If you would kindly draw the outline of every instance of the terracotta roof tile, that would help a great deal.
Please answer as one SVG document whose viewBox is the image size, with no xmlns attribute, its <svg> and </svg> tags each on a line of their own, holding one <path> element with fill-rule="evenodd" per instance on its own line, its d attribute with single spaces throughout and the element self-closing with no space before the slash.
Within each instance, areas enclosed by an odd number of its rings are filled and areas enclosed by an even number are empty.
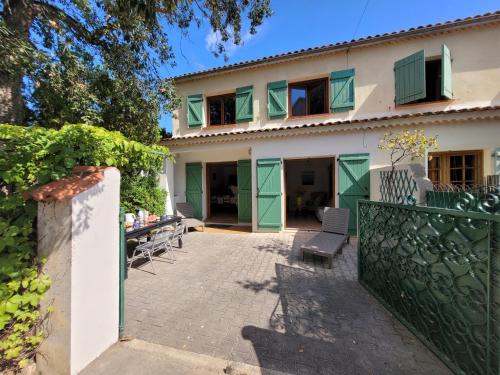
<svg viewBox="0 0 500 375">
<path fill-rule="evenodd" d="M 392 39 L 430 32 L 436 32 L 455 27 L 463 27 L 476 25 L 491 22 L 496 22 L 500 20 L 500 10 L 497 11 L 455 20 L 409 28 L 397 31 L 383 33 L 351 40 L 302 49 L 245 61 L 226 65 L 209 69 L 179 75 L 172 78 L 178 82 L 213 74 L 234 70 L 289 58 L 298 57 L 309 54 L 326 52 L 341 48 L 350 48 L 362 45 L 365 43 L 370 43 L 377 42 L 377 40 Z"/>
<path fill-rule="evenodd" d="M 293 129 L 306 128 L 311 128 L 343 125 L 381 121 L 388 120 L 412 118 L 447 114 L 464 113 L 482 111 L 496 110 L 500 109 L 500 105 L 494 106 L 472 107 L 467 108 L 432 111 L 400 114 L 375 117 L 335 121 L 331 121 L 315 123 L 296 125 L 282 126 L 278 128 L 264 128 L 240 131 L 202 134 L 164 139 L 163 142 L 168 146 L 169 142 L 203 138 L 219 137 L 233 135 L 248 134 L 268 132 L 280 132 Z"/>
<path fill-rule="evenodd" d="M 24 200 L 32 199 L 36 201 L 42 201 L 46 202 L 51 201 L 59 201 L 68 200 L 81 193 L 89 189 L 104 179 L 104 170 L 110 167 L 78 166 L 73 169 L 73 176 L 67 177 L 47 184 L 34 189 L 23 194 Z"/>
</svg>

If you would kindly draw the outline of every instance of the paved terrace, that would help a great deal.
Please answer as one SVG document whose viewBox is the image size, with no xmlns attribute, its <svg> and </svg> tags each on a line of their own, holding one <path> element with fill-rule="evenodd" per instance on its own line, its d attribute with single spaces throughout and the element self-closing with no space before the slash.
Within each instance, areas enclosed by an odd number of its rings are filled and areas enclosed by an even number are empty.
<svg viewBox="0 0 500 375">
<path fill-rule="evenodd" d="M 161 259 L 155 263 L 157 275 L 150 274 L 150 264 L 131 270 L 126 285 L 126 335 L 181 350 L 294 374 L 451 374 L 448 369 L 370 295 L 357 282 L 357 260 L 355 244 L 346 246 L 331 270 L 324 268 L 320 259 L 307 258 L 305 263 L 297 259 L 298 247 L 312 234 L 305 232 L 273 234 L 230 234 L 193 232 L 186 236 L 184 249 L 175 251 L 176 260 Z"/>
</svg>

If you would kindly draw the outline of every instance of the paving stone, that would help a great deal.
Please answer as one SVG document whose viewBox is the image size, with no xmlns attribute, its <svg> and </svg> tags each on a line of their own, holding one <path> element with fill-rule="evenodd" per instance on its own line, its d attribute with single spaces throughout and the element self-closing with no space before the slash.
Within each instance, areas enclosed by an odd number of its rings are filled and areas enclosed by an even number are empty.
<svg viewBox="0 0 500 375">
<path fill-rule="evenodd" d="M 298 248 L 314 234 L 305 232 L 269 234 L 225 234 L 192 232 L 185 237 L 183 250 L 176 250 L 175 262 L 155 262 L 156 275 L 149 273 L 149 264 L 130 270 L 126 285 L 126 335 L 175 348 L 295 374 L 419 374 L 448 375 L 452 373 L 357 282 L 357 255 L 355 238 L 334 261 L 333 269 L 327 269 L 320 258 L 308 257 L 305 262 L 298 259 Z"/>
</svg>

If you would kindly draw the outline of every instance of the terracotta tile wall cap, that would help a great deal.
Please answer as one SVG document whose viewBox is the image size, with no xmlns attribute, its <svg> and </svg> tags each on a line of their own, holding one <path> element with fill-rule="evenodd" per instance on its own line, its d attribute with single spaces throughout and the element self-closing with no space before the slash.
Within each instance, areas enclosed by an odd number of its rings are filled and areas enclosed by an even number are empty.
<svg viewBox="0 0 500 375">
<path fill-rule="evenodd" d="M 73 169 L 74 176 L 64 178 L 47 184 L 34 189 L 23 194 L 24 200 L 32 199 L 36 201 L 59 201 L 68 200 L 92 187 L 104 179 L 104 170 L 111 167 L 78 166 Z"/>
</svg>

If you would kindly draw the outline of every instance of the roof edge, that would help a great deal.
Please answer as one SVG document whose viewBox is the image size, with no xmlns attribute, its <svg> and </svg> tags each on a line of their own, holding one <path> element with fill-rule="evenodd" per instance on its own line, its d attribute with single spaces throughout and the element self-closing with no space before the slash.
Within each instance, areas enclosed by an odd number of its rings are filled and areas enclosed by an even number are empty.
<svg viewBox="0 0 500 375">
<path fill-rule="evenodd" d="M 500 110 L 500 105 L 493 106 L 473 107 L 466 108 L 423 112 L 400 114 L 384 116 L 334 121 L 329 121 L 323 122 L 272 128 L 259 128 L 250 130 L 218 133 L 201 134 L 190 136 L 167 138 L 160 141 L 160 144 L 169 147 L 200 142 L 217 142 L 217 140 L 226 139 L 239 136 L 254 136 L 265 133 L 272 134 L 278 134 L 301 129 L 316 128 L 332 128 L 340 126 L 349 126 L 357 124 L 367 124 L 372 122 L 376 123 L 391 120 L 400 120 L 420 118 L 428 116 L 433 116 L 457 114 L 476 112 L 487 112 Z"/>
<path fill-rule="evenodd" d="M 334 52 L 381 43 L 393 40 L 434 33 L 441 32 L 452 29 L 459 29 L 493 23 L 500 21 L 500 10 L 497 11 L 450 21 L 409 28 L 409 29 L 359 38 L 354 40 L 341 42 L 298 50 L 296 51 L 283 53 L 213 68 L 201 71 L 179 75 L 170 78 L 176 83 L 186 82 L 204 77 L 208 77 L 245 69 L 252 67 L 263 66 L 283 61 L 300 59 L 306 56 L 311 56 Z"/>
</svg>

